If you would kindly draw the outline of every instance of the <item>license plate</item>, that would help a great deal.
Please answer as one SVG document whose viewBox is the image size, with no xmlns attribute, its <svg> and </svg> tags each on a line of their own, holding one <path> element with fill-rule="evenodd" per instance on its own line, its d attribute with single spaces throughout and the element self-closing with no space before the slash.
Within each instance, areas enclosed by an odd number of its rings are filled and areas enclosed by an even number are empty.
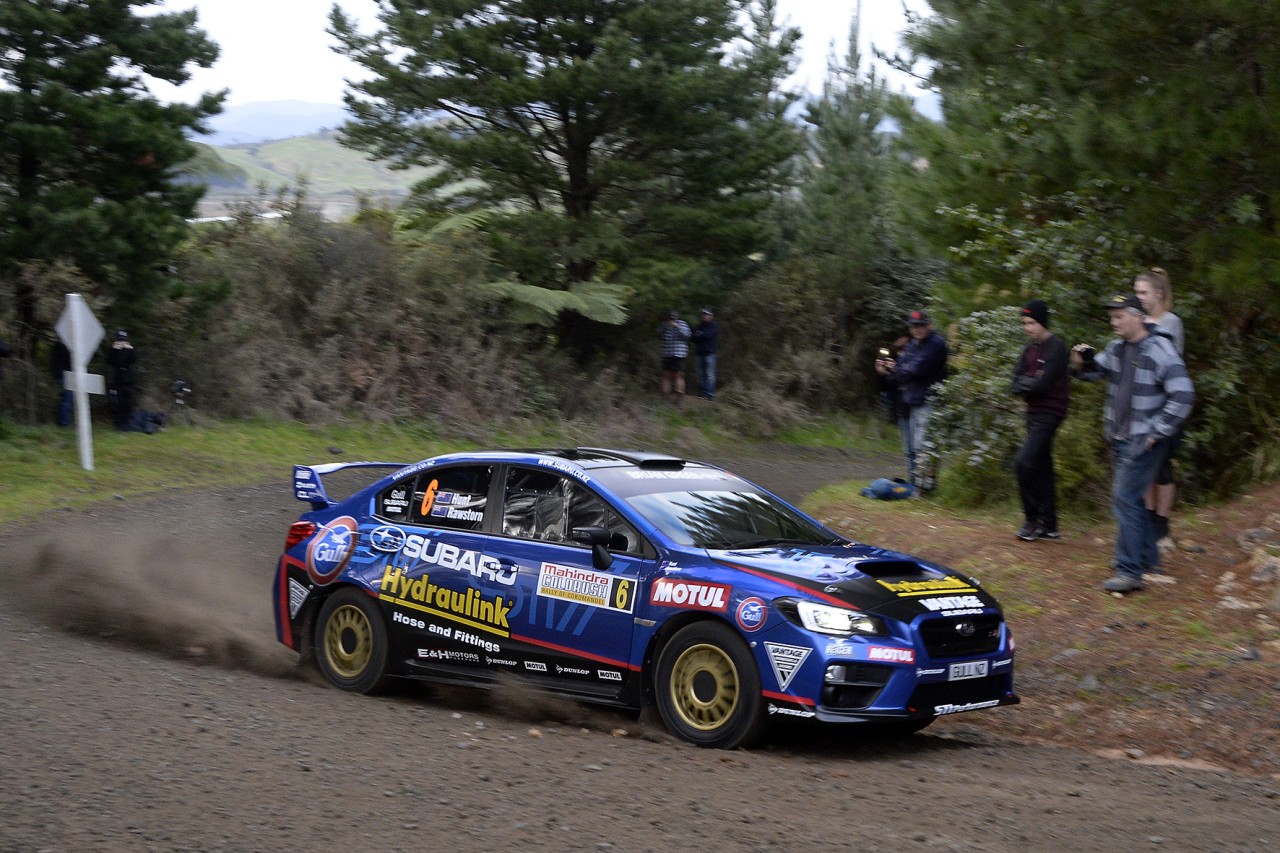
<svg viewBox="0 0 1280 853">
<path fill-rule="evenodd" d="M 988 661 L 969 661 L 950 665 L 949 669 L 948 680 L 952 681 L 984 677 L 988 675 Z"/>
</svg>

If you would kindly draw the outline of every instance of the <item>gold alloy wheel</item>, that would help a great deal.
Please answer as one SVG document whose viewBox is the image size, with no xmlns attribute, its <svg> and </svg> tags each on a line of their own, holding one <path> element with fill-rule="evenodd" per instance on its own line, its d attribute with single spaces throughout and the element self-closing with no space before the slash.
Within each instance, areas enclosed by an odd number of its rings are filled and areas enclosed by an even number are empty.
<svg viewBox="0 0 1280 853">
<path fill-rule="evenodd" d="M 372 628 L 366 614 L 356 605 L 346 604 L 334 609 L 325 624 L 324 645 L 326 658 L 334 673 L 345 679 L 356 679 L 364 673 L 371 659 L 374 650 Z"/>
<path fill-rule="evenodd" d="M 674 709 L 684 723 L 694 729 L 706 732 L 713 731 L 728 723 L 738 706 L 741 686 L 737 669 L 728 654 L 716 644 L 698 644 L 686 649 L 673 664 L 669 687 Z"/>
</svg>

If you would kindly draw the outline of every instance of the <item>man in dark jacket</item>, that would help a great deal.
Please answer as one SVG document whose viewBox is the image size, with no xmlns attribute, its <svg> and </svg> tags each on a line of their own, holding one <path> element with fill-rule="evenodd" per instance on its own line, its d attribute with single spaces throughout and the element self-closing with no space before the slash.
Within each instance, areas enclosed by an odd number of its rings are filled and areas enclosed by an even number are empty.
<svg viewBox="0 0 1280 853">
<path fill-rule="evenodd" d="M 875 370 L 898 388 L 898 424 L 902 436 L 910 481 L 917 490 L 929 491 L 936 486 L 932 463 L 926 464 L 919 458 L 927 442 L 927 423 L 932 411 L 932 393 L 935 385 L 946 379 L 948 352 L 946 341 L 933 327 L 930 318 L 923 310 L 912 311 L 908 320 L 911 339 L 897 359 L 887 358 L 877 359 Z"/>
<path fill-rule="evenodd" d="M 1021 308 L 1022 328 L 1030 342 L 1022 352 L 1014 372 L 1012 393 L 1023 397 L 1026 403 L 1027 435 L 1016 459 L 1016 474 L 1024 512 L 1024 524 L 1017 532 L 1017 538 L 1027 541 L 1060 538 L 1056 507 L 1056 484 L 1052 452 L 1055 433 L 1068 413 L 1069 397 L 1068 353 L 1064 343 L 1049 331 L 1049 308 L 1043 300 L 1033 299 Z"/>
<path fill-rule="evenodd" d="M 703 308 L 700 313 L 699 324 L 692 329 L 691 338 L 695 348 L 700 393 L 705 399 L 714 400 L 716 388 L 718 341 L 719 334 L 718 325 L 710 308 Z"/>
<path fill-rule="evenodd" d="M 119 330 L 106 354 L 107 374 L 107 385 L 113 421 L 118 430 L 129 430 L 132 425 L 134 408 L 136 352 L 125 330 Z"/>
</svg>

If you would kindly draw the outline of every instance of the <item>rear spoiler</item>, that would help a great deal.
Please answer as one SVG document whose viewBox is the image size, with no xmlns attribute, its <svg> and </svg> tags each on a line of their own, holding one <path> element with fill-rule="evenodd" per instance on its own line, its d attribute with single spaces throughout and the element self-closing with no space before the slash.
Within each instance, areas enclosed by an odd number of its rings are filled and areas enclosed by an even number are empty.
<svg viewBox="0 0 1280 853">
<path fill-rule="evenodd" d="M 391 462 L 339 462 L 316 465 L 294 465 L 293 470 L 293 485 L 295 496 L 298 500 L 310 503 L 313 509 L 319 510 L 332 506 L 337 502 L 328 496 L 322 482 L 322 476 L 346 469 L 357 468 L 387 468 L 398 469 L 407 467 L 407 463 Z"/>
</svg>

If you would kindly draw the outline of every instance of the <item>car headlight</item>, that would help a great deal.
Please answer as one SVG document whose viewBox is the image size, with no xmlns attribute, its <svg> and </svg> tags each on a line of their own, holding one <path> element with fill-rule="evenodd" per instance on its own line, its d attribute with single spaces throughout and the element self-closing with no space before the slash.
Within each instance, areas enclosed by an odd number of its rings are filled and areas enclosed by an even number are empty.
<svg viewBox="0 0 1280 853">
<path fill-rule="evenodd" d="M 813 632 L 838 636 L 883 636 L 887 634 L 883 621 L 878 617 L 857 611 L 798 599 L 780 599 L 774 602 L 778 610 L 791 621 Z"/>
</svg>

